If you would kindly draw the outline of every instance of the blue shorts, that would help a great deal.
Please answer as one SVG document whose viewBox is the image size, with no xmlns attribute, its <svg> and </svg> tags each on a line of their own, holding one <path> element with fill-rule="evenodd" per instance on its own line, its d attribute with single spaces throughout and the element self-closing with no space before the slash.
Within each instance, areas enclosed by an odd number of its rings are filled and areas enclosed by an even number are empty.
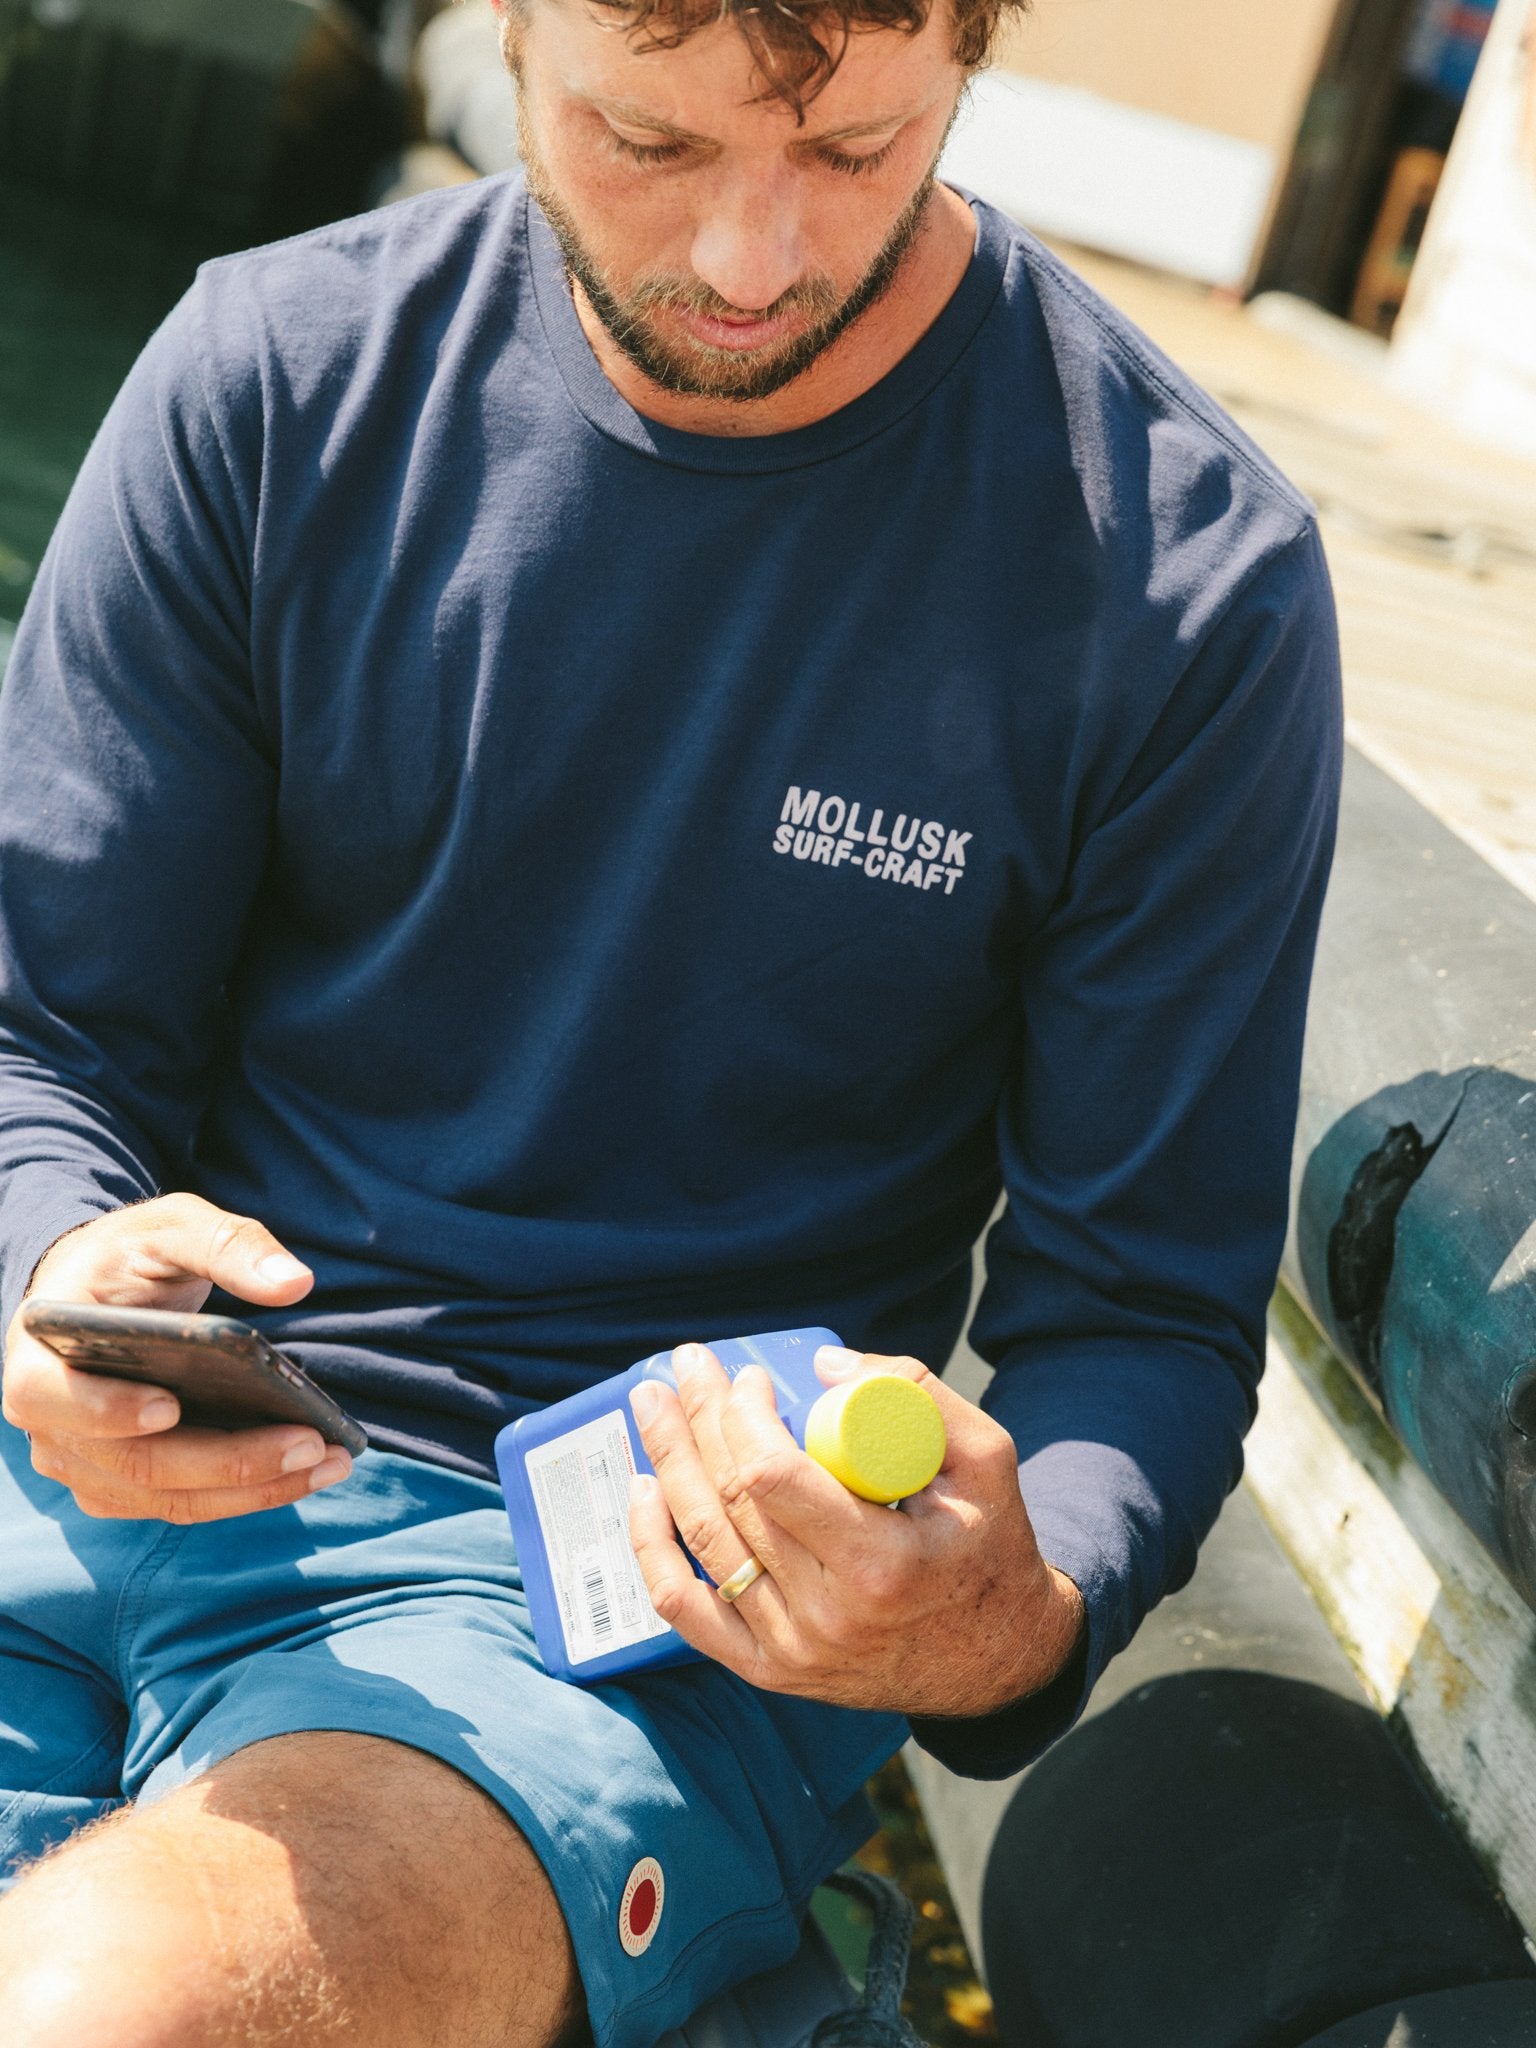
<svg viewBox="0 0 1536 2048">
<path fill-rule="evenodd" d="M 0 1422 L 0 1882 L 82 1824 L 128 1800 L 156 1798 L 252 1742 L 304 1730 L 345 1730 L 394 1740 L 442 1759 L 491 1795 L 526 1835 L 550 1876 L 571 1932 L 599 2048 L 645 2048 L 716 1992 L 791 1955 L 812 1888 L 874 1829 L 862 1785 L 905 1737 L 903 1720 L 760 1694 L 715 1665 L 699 1664 L 585 1691 L 551 1679 L 538 1659 L 500 1490 L 489 1483 L 380 1451 L 365 1455 L 348 1481 L 295 1506 L 199 1527 L 90 1519 L 63 1487 L 34 1473 L 22 1434 Z"/>
</svg>

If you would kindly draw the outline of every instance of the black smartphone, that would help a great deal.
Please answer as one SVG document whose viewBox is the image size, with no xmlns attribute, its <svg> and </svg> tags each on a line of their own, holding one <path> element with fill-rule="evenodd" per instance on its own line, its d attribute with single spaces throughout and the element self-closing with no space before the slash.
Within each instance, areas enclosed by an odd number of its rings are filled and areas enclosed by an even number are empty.
<svg viewBox="0 0 1536 2048">
<path fill-rule="evenodd" d="M 230 1430 L 280 1423 L 308 1425 L 356 1456 L 368 1448 L 364 1429 L 298 1367 L 250 1326 L 223 1316 L 101 1306 L 37 1299 L 23 1303 L 20 1320 L 27 1333 L 50 1347 L 76 1369 L 108 1377 L 132 1379 L 168 1389 L 180 1400 L 184 1422 Z"/>
</svg>

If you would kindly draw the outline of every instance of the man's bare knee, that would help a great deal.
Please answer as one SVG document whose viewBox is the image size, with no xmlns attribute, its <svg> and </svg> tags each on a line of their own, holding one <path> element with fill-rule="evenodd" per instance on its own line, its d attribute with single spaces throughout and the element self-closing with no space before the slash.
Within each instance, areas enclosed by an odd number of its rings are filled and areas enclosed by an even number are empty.
<svg viewBox="0 0 1536 2048">
<path fill-rule="evenodd" d="M 471 2048 L 546 2048 L 569 2028 L 580 2009 L 570 1945 L 547 1879 L 520 1833 L 489 1799 L 448 1767 L 394 1744 L 344 1734 L 281 1738 L 240 1753 L 156 1806 L 115 1818 L 39 1864 L 0 1906 L 0 2040 L 52 2048 L 202 2048 L 202 2044 L 318 2042 L 345 2034 L 350 2048 L 460 2037 Z"/>
<path fill-rule="evenodd" d="M 0 2040 L 42 2048 L 183 2048 L 255 2038 L 245 2022 L 244 1978 L 260 1974 L 249 1945 L 227 1944 L 220 1931 L 218 1870 L 208 1871 L 196 1840 L 144 1825 L 125 1813 L 89 1831 L 31 1868 L 0 1907 Z M 318 2041 L 327 2037 L 323 2001 L 310 1996 L 295 2007 Z"/>
</svg>

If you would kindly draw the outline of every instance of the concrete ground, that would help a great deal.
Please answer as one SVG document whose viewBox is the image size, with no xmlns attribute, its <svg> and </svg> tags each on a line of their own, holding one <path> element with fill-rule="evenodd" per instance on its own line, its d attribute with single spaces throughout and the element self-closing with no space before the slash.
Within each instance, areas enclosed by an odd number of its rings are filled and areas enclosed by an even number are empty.
<svg viewBox="0 0 1536 2048">
<path fill-rule="evenodd" d="M 1531 895 L 1536 895 L 1536 466 L 1466 439 L 1394 394 L 1384 347 L 1298 302 L 1264 298 L 1245 308 L 1198 287 L 1075 248 L 1062 255 L 1217 398 L 1318 506 L 1339 600 L 1350 736 Z"/>
</svg>

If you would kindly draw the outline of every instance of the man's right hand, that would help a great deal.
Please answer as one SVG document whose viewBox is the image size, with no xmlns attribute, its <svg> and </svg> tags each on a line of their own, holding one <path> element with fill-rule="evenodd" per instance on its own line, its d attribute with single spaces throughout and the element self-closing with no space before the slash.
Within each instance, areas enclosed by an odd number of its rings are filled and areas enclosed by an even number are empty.
<svg viewBox="0 0 1536 2048">
<path fill-rule="evenodd" d="M 81 1510 L 92 1516 L 190 1523 L 228 1518 L 291 1503 L 350 1474 L 352 1458 L 311 1428 L 286 1424 L 231 1432 L 181 1425 L 174 1395 L 145 1385 L 80 1372 L 22 1329 L 18 1318 L 7 1333 L 0 1414 L 31 1437 L 33 1467 L 69 1488 Z M 227 1213 L 191 1194 L 174 1194 L 107 1214 L 61 1237 L 38 1263 L 27 1294 L 54 1300 L 196 1312 L 215 1284 L 241 1299 L 269 1306 L 289 1306 L 310 1291 L 314 1276 L 257 1221 Z"/>
</svg>

